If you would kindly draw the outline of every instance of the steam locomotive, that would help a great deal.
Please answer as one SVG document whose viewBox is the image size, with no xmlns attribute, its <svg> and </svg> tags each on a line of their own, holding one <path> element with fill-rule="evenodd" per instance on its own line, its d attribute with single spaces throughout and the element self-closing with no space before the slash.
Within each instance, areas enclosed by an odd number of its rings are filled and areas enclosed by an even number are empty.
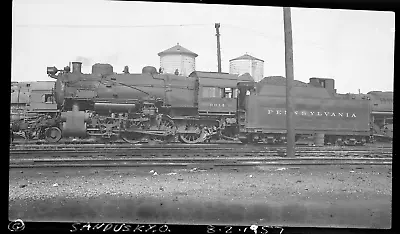
<svg viewBox="0 0 400 234">
<path fill-rule="evenodd" d="M 129 143 L 136 143 L 145 140 L 156 140 L 165 142 L 178 140 L 188 144 L 205 142 L 213 138 L 222 139 L 239 139 L 244 142 L 284 143 L 286 139 L 285 110 L 285 100 L 284 77 L 278 78 L 278 83 L 267 77 L 257 84 L 248 73 L 241 76 L 224 73 L 203 72 L 195 71 L 187 77 L 173 74 L 161 74 L 153 67 L 144 67 L 141 74 L 130 74 L 127 66 L 121 74 L 114 73 L 112 65 L 106 64 L 93 64 L 91 74 L 82 74 L 80 62 L 72 62 L 72 72 L 68 66 L 61 71 L 54 67 L 47 67 L 47 74 L 56 80 L 53 94 L 58 110 L 58 115 L 52 116 L 36 125 L 36 129 L 40 129 L 41 137 L 50 142 L 58 142 L 62 137 L 99 138 L 106 140 L 122 139 Z M 294 104 L 294 117 L 297 140 L 309 136 L 319 136 L 316 140 L 326 144 L 363 144 L 371 138 L 371 100 L 335 94 L 333 79 L 310 78 L 310 85 L 298 81 L 293 88 Z"/>
<path fill-rule="evenodd" d="M 125 141 L 131 143 L 139 142 L 144 138 L 154 140 L 169 141 L 176 137 L 184 143 L 198 143 L 203 142 L 219 132 L 216 131 L 222 126 L 218 119 L 200 118 L 198 111 L 198 99 L 199 83 L 198 78 L 181 76 L 173 74 L 158 74 L 154 67 L 144 67 L 141 74 L 130 74 L 127 67 L 123 74 L 114 74 L 112 65 L 106 64 L 93 64 L 91 74 L 82 74 L 80 62 L 72 62 L 72 73 L 68 67 L 61 71 L 52 66 L 47 69 L 48 75 L 57 80 L 55 84 L 55 100 L 61 112 L 59 120 L 61 128 L 52 127 L 47 134 L 50 141 L 57 142 L 63 137 L 98 137 L 111 140 L 121 138 Z"/>
</svg>

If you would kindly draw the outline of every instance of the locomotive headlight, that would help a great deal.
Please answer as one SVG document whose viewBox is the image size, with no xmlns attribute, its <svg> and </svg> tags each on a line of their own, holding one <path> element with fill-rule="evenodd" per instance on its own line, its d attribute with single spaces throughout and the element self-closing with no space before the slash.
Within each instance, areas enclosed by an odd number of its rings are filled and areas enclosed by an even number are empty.
<svg viewBox="0 0 400 234">
<path fill-rule="evenodd" d="M 59 70 L 55 67 L 47 67 L 47 74 L 50 75 L 55 75 L 58 71 Z"/>
</svg>

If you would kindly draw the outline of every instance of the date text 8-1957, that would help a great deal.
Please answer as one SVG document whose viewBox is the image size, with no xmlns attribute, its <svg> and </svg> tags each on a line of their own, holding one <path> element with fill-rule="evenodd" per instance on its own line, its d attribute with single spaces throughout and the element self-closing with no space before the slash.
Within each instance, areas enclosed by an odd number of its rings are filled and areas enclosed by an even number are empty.
<svg viewBox="0 0 400 234">
<path fill-rule="evenodd" d="M 209 234 L 216 233 L 220 234 L 225 233 L 225 234 L 236 233 L 246 233 L 265 234 L 270 233 L 270 234 L 274 233 L 283 234 L 283 230 L 285 230 L 281 227 L 269 226 L 256 226 L 254 225 L 245 227 L 241 226 L 226 226 L 208 225 L 207 228 L 206 233 L 211 233 Z"/>
</svg>

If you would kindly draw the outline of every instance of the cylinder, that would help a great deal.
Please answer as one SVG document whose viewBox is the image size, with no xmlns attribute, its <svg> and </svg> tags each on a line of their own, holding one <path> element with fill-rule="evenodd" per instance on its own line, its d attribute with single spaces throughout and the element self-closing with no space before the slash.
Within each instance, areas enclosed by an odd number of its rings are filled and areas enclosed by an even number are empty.
<svg viewBox="0 0 400 234">
<path fill-rule="evenodd" d="M 81 73 L 81 69 L 82 63 L 80 62 L 72 62 L 72 72 L 75 73 Z"/>
<path fill-rule="evenodd" d="M 79 127 L 75 125 L 69 124 L 68 122 L 64 122 L 63 125 L 62 137 L 85 137 L 87 136 L 86 129 L 86 123 L 82 123 L 82 127 Z M 74 120 L 77 121 L 82 121 L 80 120 Z"/>
<path fill-rule="evenodd" d="M 65 137 L 85 137 L 86 135 L 86 122 L 88 119 L 88 114 L 83 111 L 69 111 L 61 114 L 61 120 L 64 121 L 62 131 L 62 136 Z"/>
<path fill-rule="evenodd" d="M 325 134 L 321 133 L 316 133 L 314 136 L 314 144 L 317 146 L 324 146 L 324 140 Z"/>
</svg>

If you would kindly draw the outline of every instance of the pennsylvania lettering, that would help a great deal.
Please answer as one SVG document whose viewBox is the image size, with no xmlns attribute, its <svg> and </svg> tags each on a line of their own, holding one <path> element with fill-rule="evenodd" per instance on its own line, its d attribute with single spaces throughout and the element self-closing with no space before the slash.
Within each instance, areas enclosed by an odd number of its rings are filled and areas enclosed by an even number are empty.
<svg viewBox="0 0 400 234">
<path fill-rule="evenodd" d="M 300 111 L 294 111 L 294 114 L 300 116 L 310 116 L 308 117 L 315 116 L 334 117 L 338 117 L 355 118 L 357 117 L 355 113 L 342 112 L 338 112 L 318 111 L 307 111 L 304 110 Z M 267 115 L 286 115 L 286 110 L 282 109 L 268 109 L 267 113 L 269 114 Z"/>
</svg>

